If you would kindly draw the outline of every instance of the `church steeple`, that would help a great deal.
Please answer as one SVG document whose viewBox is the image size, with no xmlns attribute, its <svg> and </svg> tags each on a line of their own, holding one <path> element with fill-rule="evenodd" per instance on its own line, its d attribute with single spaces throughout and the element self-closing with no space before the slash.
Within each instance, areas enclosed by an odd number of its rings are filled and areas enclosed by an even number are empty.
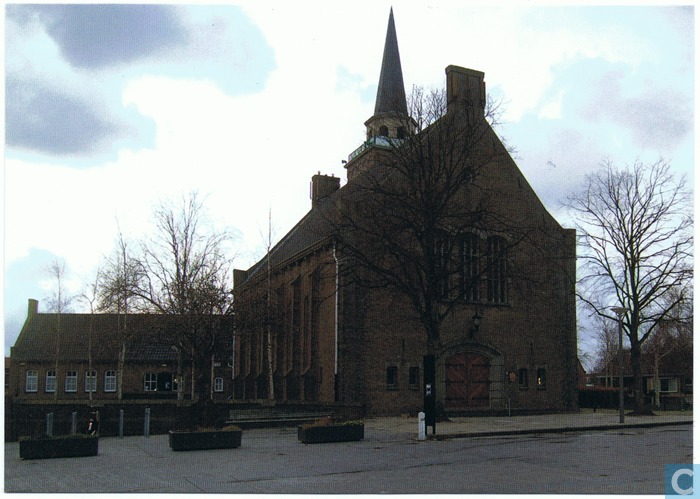
<svg viewBox="0 0 700 499">
<path fill-rule="evenodd" d="M 402 139 L 410 130 L 412 122 L 408 115 L 402 71 L 394 18 L 393 7 L 390 11 L 375 105 L 374 115 L 364 123 L 367 128 L 367 140 L 379 136 Z"/>
<path fill-rule="evenodd" d="M 375 106 L 374 115 L 382 114 L 407 115 L 406 99 L 398 44 L 392 7 L 390 13 L 386 36 Z"/>
<path fill-rule="evenodd" d="M 370 170 L 384 163 L 387 159 L 387 154 L 390 149 L 402 143 L 404 139 L 416 132 L 418 126 L 414 119 L 410 117 L 408 112 L 393 12 L 393 7 L 390 12 L 375 105 L 374 115 L 365 122 L 366 130 L 366 139 L 364 143 L 349 155 L 346 163 L 348 182 L 351 182 L 362 173 Z"/>
</svg>

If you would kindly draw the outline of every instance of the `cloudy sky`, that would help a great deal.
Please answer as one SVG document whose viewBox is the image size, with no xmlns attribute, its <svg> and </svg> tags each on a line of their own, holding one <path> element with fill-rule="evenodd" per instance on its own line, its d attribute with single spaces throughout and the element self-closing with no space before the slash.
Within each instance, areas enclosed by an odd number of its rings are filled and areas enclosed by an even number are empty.
<svg viewBox="0 0 700 499">
<path fill-rule="evenodd" d="M 606 158 L 621 165 L 663 157 L 693 182 L 694 124 L 694 11 L 692 7 L 642 6 L 516 7 L 497 3 L 487 7 L 463 1 L 419 1 L 291 2 L 280 0 L 209 6 L 163 5 L 8 5 L 5 11 L 5 174 L 4 178 L 5 348 L 7 355 L 25 318 L 27 298 L 46 299 L 52 291 L 46 268 L 55 258 L 66 262 L 69 289 L 76 293 L 90 280 L 99 261 L 112 252 L 118 225 L 128 239 L 142 236 L 154 205 L 196 191 L 203 197 L 213 225 L 236 231 L 236 267 L 245 268 L 262 256 L 269 210 L 278 239 L 310 209 L 309 180 L 317 171 L 346 179 L 342 161 L 364 140 L 364 121 L 372 115 L 389 10 L 393 6 L 406 87 L 444 88 L 444 68 L 451 64 L 484 71 L 488 93 L 504 103 L 506 123 L 499 131 L 516 150 L 516 161 L 549 210 L 566 225 L 559 202 Z"/>
</svg>

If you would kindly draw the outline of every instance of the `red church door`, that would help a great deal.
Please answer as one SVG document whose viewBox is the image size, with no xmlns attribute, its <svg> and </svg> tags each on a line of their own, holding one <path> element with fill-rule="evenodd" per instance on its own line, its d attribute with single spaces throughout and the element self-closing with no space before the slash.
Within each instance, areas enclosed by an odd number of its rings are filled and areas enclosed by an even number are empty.
<svg viewBox="0 0 700 499">
<path fill-rule="evenodd" d="M 446 389 L 445 408 L 489 407 L 489 378 L 490 364 L 489 359 L 479 354 L 464 352 L 449 357 L 445 362 L 445 377 Z"/>
</svg>

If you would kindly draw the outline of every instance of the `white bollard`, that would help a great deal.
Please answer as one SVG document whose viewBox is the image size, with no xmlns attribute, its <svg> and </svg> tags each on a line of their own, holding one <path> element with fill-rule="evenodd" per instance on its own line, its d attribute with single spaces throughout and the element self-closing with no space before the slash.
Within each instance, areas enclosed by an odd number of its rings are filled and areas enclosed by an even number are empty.
<svg viewBox="0 0 700 499">
<path fill-rule="evenodd" d="M 425 417 L 425 413 L 423 412 L 419 412 L 418 417 L 418 439 L 419 441 L 426 440 L 426 432 Z"/>
</svg>

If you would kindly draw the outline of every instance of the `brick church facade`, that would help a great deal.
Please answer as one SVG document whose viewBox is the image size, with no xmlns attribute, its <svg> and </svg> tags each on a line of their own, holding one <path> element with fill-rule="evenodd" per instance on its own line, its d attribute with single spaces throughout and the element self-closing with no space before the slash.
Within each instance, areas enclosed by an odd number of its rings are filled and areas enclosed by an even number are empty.
<svg viewBox="0 0 700 499">
<path fill-rule="evenodd" d="M 407 112 L 393 13 L 390 14 L 374 115 L 367 120 L 367 140 L 347 160 L 347 183 L 341 187 L 340 178 L 319 174 L 312 176 L 312 208 L 271 250 L 267 256 L 247 270 L 234 271 L 234 293 L 239 315 L 235 342 L 233 396 L 235 400 L 274 399 L 278 401 L 359 404 L 370 414 L 415 413 L 422 409 L 425 386 L 425 355 L 435 354 L 435 387 L 438 405 L 448 412 L 498 412 L 508 408 L 536 411 L 561 411 L 577 409 L 577 348 L 575 292 L 575 231 L 564 228 L 548 213 L 493 130 L 484 121 L 485 92 L 484 73 L 455 66 L 446 67 L 446 119 L 463 104 L 484 128 L 484 139 L 494 153 L 473 180 L 473 188 L 491 192 L 489 210 L 512 223 L 513 235 L 483 225 L 460 241 L 465 268 L 461 270 L 462 290 L 441 323 L 440 340 L 429 347 L 424 326 L 406 296 L 390 287 L 363 286 L 351 278 L 353 261 L 335 236 L 331 222 L 338 207 L 349 204 L 363 179 L 391 163 L 392 148 L 411 133 L 431 133 L 429 129 L 417 131 Z M 497 249 L 527 231 L 527 244 L 509 245 L 507 256 Z M 480 276 L 465 286 L 465 275 Z M 536 225 L 536 230 L 521 231 L 522 227 Z"/>
</svg>

